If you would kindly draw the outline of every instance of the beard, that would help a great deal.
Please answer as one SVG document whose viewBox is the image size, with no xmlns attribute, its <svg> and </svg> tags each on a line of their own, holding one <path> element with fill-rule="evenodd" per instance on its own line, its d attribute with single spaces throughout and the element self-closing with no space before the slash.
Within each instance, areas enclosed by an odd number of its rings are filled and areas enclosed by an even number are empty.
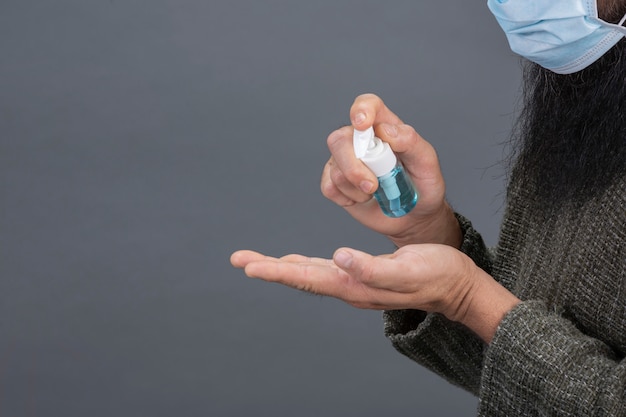
<svg viewBox="0 0 626 417">
<path fill-rule="evenodd" d="M 512 178 L 536 192 L 536 202 L 544 207 L 554 207 L 569 203 L 579 205 L 602 194 L 615 179 L 626 174 L 626 39 L 622 40 L 592 65 L 574 74 L 560 75 L 545 69 L 536 64 L 530 63 L 524 68 L 524 81 L 525 91 L 522 110 L 513 137 L 513 151 L 512 159 L 515 163 L 512 172 Z"/>
</svg>

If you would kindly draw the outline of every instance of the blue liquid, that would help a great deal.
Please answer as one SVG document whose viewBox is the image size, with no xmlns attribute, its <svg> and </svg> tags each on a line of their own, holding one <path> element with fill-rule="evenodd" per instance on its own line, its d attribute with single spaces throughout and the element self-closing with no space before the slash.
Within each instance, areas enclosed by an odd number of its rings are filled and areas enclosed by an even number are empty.
<svg viewBox="0 0 626 417">
<path fill-rule="evenodd" d="M 399 162 L 394 169 L 388 173 L 378 178 L 379 186 L 374 195 L 382 210 L 386 216 L 395 218 L 403 216 L 410 212 L 415 206 L 418 200 L 418 194 L 411 180 Z"/>
</svg>

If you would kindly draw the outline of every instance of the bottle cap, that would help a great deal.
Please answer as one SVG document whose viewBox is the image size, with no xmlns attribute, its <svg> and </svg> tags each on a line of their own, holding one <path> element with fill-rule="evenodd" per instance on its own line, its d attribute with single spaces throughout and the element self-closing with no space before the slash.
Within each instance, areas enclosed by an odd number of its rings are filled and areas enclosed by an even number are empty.
<svg viewBox="0 0 626 417">
<path fill-rule="evenodd" d="M 353 146 L 356 157 L 366 164 L 371 171 L 378 177 L 382 176 L 393 170 L 397 163 L 397 159 L 390 147 L 389 144 L 374 136 L 373 126 L 364 131 L 354 129 L 353 140 Z"/>
</svg>

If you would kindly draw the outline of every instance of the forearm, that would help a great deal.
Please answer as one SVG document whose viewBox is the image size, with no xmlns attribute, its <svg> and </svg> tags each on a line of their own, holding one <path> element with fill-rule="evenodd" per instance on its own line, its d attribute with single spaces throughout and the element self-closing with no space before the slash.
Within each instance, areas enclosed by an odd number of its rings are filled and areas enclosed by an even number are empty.
<svg viewBox="0 0 626 417">
<path fill-rule="evenodd" d="M 385 316 L 385 333 L 399 352 L 437 373 L 453 384 L 461 386 L 474 394 L 478 393 L 485 341 L 477 333 L 486 334 L 480 329 L 473 331 L 461 323 L 450 321 L 442 315 L 434 313 L 429 314 L 414 310 L 403 310 L 399 311 L 386 311 Z M 464 253 L 485 272 L 490 274 L 492 267 L 492 254 L 485 245 L 480 235 L 472 226 L 471 222 L 459 214 L 453 214 L 453 219 L 450 223 L 458 228 L 461 235 L 460 251 Z"/>
</svg>

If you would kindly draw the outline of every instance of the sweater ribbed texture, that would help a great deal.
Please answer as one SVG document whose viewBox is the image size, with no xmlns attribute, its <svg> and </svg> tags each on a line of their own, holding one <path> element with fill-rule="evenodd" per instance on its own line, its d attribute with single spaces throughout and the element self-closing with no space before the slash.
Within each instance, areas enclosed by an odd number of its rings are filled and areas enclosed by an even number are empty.
<svg viewBox="0 0 626 417">
<path fill-rule="evenodd" d="M 478 416 L 626 416 L 626 228 L 626 178 L 618 178 L 603 194 L 576 206 L 565 204 L 545 211 L 532 204 L 532 191 L 512 183 L 498 246 L 491 250 L 485 246 L 480 236 L 463 216 L 457 216 L 464 234 L 462 250 L 481 267 L 523 301 L 504 317 L 490 345 L 486 345 L 468 329 L 439 315 L 410 310 L 388 311 L 384 313 L 385 333 L 398 351 L 442 376 L 451 382 L 479 396 Z"/>
</svg>

